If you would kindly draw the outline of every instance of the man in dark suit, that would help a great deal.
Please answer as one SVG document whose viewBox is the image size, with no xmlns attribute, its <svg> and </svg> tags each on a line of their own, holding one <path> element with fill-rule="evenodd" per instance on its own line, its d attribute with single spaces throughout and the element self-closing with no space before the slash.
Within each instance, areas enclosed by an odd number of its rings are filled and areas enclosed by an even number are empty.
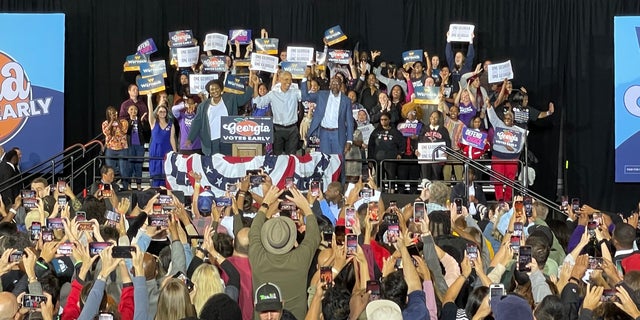
<svg viewBox="0 0 640 320">
<path fill-rule="evenodd" d="M 487 203 L 485 195 L 482 189 L 482 186 L 474 182 L 476 178 L 475 174 L 475 170 L 472 168 L 468 168 L 468 178 L 469 184 L 465 186 L 464 180 L 456 184 L 453 188 L 451 195 L 451 202 L 453 202 L 455 198 L 463 198 L 463 204 L 469 208 L 469 212 L 474 216 L 477 212 L 484 211 L 480 208 L 484 207 L 486 210 Z M 467 193 L 464 188 L 468 189 L 468 198 Z"/>
<path fill-rule="evenodd" d="M 314 134 L 320 137 L 320 152 L 328 154 L 338 154 L 343 155 L 350 151 L 352 143 L 354 127 L 354 122 L 351 109 L 351 103 L 349 98 L 340 92 L 341 83 L 341 79 L 337 77 L 333 77 L 330 82 L 330 91 L 323 90 L 316 93 L 309 93 L 307 89 L 307 81 L 303 80 L 301 84 L 302 100 L 316 102 L 316 107 L 307 135 L 307 139 Z"/>
<path fill-rule="evenodd" d="M 14 202 L 19 193 L 20 189 L 20 185 L 16 184 L 17 180 L 10 180 L 14 177 L 19 175 L 20 173 L 18 170 L 19 157 L 18 150 L 13 149 L 5 153 L 3 159 L 5 160 L 0 163 L 0 190 L 7 188 L 12 184 L 14 185 L 5 190 L 1 194 L 3 202 L 7 207 Z"/>
</svg>

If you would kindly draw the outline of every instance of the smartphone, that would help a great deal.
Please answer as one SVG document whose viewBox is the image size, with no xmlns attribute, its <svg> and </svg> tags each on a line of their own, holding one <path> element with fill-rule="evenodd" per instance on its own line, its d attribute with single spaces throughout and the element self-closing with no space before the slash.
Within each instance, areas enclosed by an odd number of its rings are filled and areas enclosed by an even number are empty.
<svg viewBox="0 0 640 320">
<path fill-rule="evenodd" d="M 64 226 L 62 218 L 48 218 L 47 221 L 47 228 L 51 230 L 60 230 L 64 229 Z"/>
<path fill-rule="evenodd" d="M 462 206 L 463 206 L 462 202 L 462 198 L 455 198 L 454 201 L 457 207 L 457 213 L 458 215 L 462 214 Z"/>
<path fill-rule="evenodd" d="M 41 307 L 41 304 L 47 301 L 46 297 L 42 295 L 39 295 L 25 294 L 22 299 L 22 307 L 32 309 L 36 309 Z"/>
<path fill-rule="evenodd" d="M 173 203 L 173 199 L 171 196 L 167 195 L 159 195 L 157 199 L 157 203 L 161 204 L 162 205 L 171 204 Z"/>
<path fill-rule="evenodd" d="M 414 211 L 414 215 L 413 216 L 414 222 L 420 222 L 424 219 L 425 211 L 425 203 L 423 202 L 414 202 L 413 207 Z"/>
<path fill-rule="evenodd" d="M 66 190 L 67 185 L 66 181 L 62 180 L 59 180 L 57 183 L 57 187 L 58 193 L 64 193 Z"/>
<path fill-rule="evenodd" d="M 113 320 L 114 318 L 113 314 L 108 312 L 100 312 L 97 320 Z"/>
<path fill-rule="evenodd" d="M 363 163 L 361 169 L 361 176 L 362 176 L 361 180 L 362 182 L 366 182 L 369 181 L 370 178 L 369 169 L 368 163 Z"/>
<path fill-rule="evenodd" d="M 152 209 L 153 214 L 161 214 L 162 212 L 162 204 L 158 203 L 154 203 Z"/>
<path fill-rule="evenodd" d="M 322 266 L 320 270 L 320 281 L 325 284 L 326 287 L 330 287 L 333 281 L 332 268 L 331 266 Z"/>
<path fill-rule="evenodd" d="M 17 262 L 21 260 L 23 256 L 23 251 L 16 251 L 10 255 L 9 259 L 9 263 Z"/>
<path fill-rule="evenodd" d="M 333 236 L 333 232 L 329 231 L 324 231 L 323 234 L 323 241 L 326 242 L 328 247 L 331 247 L 332 243 Z"/>
<path fill-rule="evenodd" d="M 353 234 L 350 234 L 346 235 L 346 252 L 347 256 L 351 256 L 356 254 L 357 249 L 358 241 L 357 235 Z"/>
<path fill-rule="evenodd" d="M 600 212 L 593 212 L 591 221 L 592 219 L 595 223 L 596 221 L 597 226 L 601 225 L 602 217 L 602 213 Z"/>
<path fill-rule="evenodd" d="M 156 189 L 158 194 L 161 195 L 167 195 L 167 191 L 166 189 L 158 188 Z"/>
<path fill-rule="evenodd" d="M 478 257 L 478 249 L 476 245 L 468 243 L 466 247 L 466 251 L 468 259 L 472 261 L 475 261 Z"/>
<path fill-rule="evenodd" d="M 565 212 L 568 210 L 568 205 L 569 205 L 568 201 L 568 197 L 566 196 L 562 196 L 561 199 L 561 209 L 564 213 Z"/>
<path fill-rule="evenodd" d="M 112 257 L 115 258 L 132 258 L 131 252 L 135 252 L 135 247 L 131 246 L 114 246 L 112 250 Z"/>
<path fill-rule="evenodd" d="M 225 188 L 226 191 L 230 193 L 236 193 L 237 191 L 237 185 L 233 183 L 226 183 Z"/>
<path fill-rule="evenodd" d="M 37 208 L 37 202 L 36 191 L 34 190 L 21 190 L 21 194 L 23 206 L 28 209 L 33 209 Z"/>
<path fill-rule="evenodd" d="M 615 264 L 616 265 L 616 269 L 618 273 L 618 274 L 621 278 L 623 277 L 625 273 L 621 263 L 623 262 L 621 260 L 617 260 Z"/>
<path fill-rule="evenodd" d="M 523 199 L 523 204 L 526 217 L 532 217 L 533 210 L 532 201 L 532 197 L 528 196 L 524 196 Z"/>
<path fill-rule="evenodd" d="M 518 270 L 522 272 L 529 272 L 532 270 L 527 265 L 532 262 L 532 255 L 531 246 L 520 246 L 519 251 L 518 266 Z"/>
<path fill-rule="evenodd" d="M 310 191 L 313 197 L 314 196 L 318 196 L 320 192 L 320 181 L 318 180 L 312 180 L 310 184 Z"/>
<path fill-rule="evenodd" d="M 408 246 L 407 245 L 407 250 L 410 256 L 420 256 L 420 252 L 419 249 L 416 244 L 412 244 Z"/>
<path fill-rule="evenodd" d="M 63 243 L 61 243 L 58 248 L 57 253 L 59 255 L 67 256 L 71 255 L 73 248 L 73 243 L 67 242 Z"/>
<path fill-rule="evenodd" d="M 518 251 L 520 246 L 520 242 L 521 240 L 520 236 L 518 236 L 512 235 L 510 239 L 510 246 L 514 251 Z"/>
<path fill-rule="evenodd" d="M 335 226 L 335 232 L 336 244 L 340 246 L 344 245 L 345 240 L 346 236 L 346 230 L 345 226 L 343 226 L 337 225 L 339 226 Z"/>
<path fill-rule="evenodd" d="M 578 198 L 572 198 L 571 202 L 572 206 L 572 210 L 575 212 L 579 212 L 580 210 L 580 199 Z"/>
<path fill-rule="evenodd" d="M 41 235 L 41 223 L 39 222 L 32 222 L 31 227 L 31 233 L 30 237 L 32 241 L 35 241 L 40 239 Z"/>
<path fill-rule="evenodd" d="M 219 207 L 228 207 L 232 205 L 232 199 L 229 197 L 218 197 L 220 198 L 216 198 L 216 206 Z"/>
<path fill-rule="evenodd" d="M 78 223 L 78 231 L 93 231 L 93 227 L 94 227 L 93 223 L 88 221 L 83 221 Z"/>
<path fill-rule="evenodd" d="M 603 259 L 602 257 L 591 257 L 590 255 L 588 262 L 589 260 L 589 269 L 593 269 L 594 270 L 598 269 L 602 269 Z"/>
<path fill-rule="evenodd" d="M 498 284 L 491 284 L 489 290 L 490 288 L 490 301 L 494 299 L 499 298 L 505 295 L 505 292 L 504 285 L 500 283 Z"/>
<path fill-rule="evenodd" d="M 291 188 L 295 186 L 294 182 L 294 178 L 292 177 L 286 177 L 285 180 L 285 188 L 287 189 Z"/>
<path fill-rule="evenodd" d="M 62 208 L 67 205 L 67 199 L 66 195 L 59 195 L 57 199 L 59 208 Z"/>
<path fill-rule="evenodd" d="M 397 258 L 395 262 L 395 269 L 399 270 L 403 269 L 403 263 L 402 258 Z"/>
<path fill-rule="evenodd" d="M 166 214 L 154 214 L 148 216 L 148 225 L 154 227 L 168 227 L 169 223 L 170 216 Z"/>
<path fill-rule="evenodd" d="M 347 207 L 345 211 L 345 224 L 346 228 L 354 228 L 356 223 L 356 218 L 357 220 L 355 208 L 351 207 Z"/>
<path fill-rule="evenodd" d="M 111 184 L 103 184 L 102 187 L 102 196 L 105 197 L 111 197 L 112 195 L 112 191 Z"/>
<path fill-rule="evenodd" d="M 181 271 L 179 271 L 172 277 L 178 279 L 183 281 L 183 282 L 186 286 L 189 292 L 190 292 L 194 289 L 194 285 L 192 281 Z"/>
<path fill-rule="evenodd" d="M 109 210 L 107 210 L 105 216 L 106 219 L 111 221 L 114 222 L 119 222 L 120 220 L 120 214 L 119 214 L 116 212 Z"/>
<path fill-rule="evenodd" d="M 386 242 L 391 244 L 392 243 L 396 243 L 398 239 L 400 231 L 397 216 L 391 216 L 389 219 L 389 223 L 386 235 Z"/>
<path fill-rule="evenodd" d="M 368 280 L 366 284 L 366 292 L 370 292 L 370 296 L 369 300 L 372 301 L 380 299 L 380 282 L 376 280 Z"/>
<path fill-rule="evenodd" d="M 368 202 L 368 199 L 372 197 L 373 195 L 373 190 L 369 188 L 363 188 L 360 192 L 360 198 L 365 199 L 365 202 Z"/>
<path fill-rule="evenodd" d="M 202 247 L 202 246 L 204 242 L 204 236 L 202 235 L 188 235 L 187 238 L 193 248 Z M 196 242 L 194 243 L 193 241 L 195 240 Z"/>
<path fill-rule="evenodd" d="M 611 302 L 615 300 L 617 301 L 616 298 L 617 289 L 604 289 L 600 301 L 603 302 Z"/>
<path fill-rule="evenodd" d="M 524 205 L 523 202 L 524 201 L 516 201 L 514 204 L 514 209 L 516 213 L 521 214 L 522 214 Z"/>
<path fill-rule="evenodd" d="M 89 244 L 89 248 L 90 256 L 92 257 L 99 254 L 105 249 L 112 245 L 112 243 L 108 242 L 90 242 Z"/>
<path fill-rule="evenodd" d="M 515 236 L 522 237 L 523 233 L 523 227 L 524 227 L 522 222 L 515 222 L 514 224 L 514 228 L 513 235 Z"/>
<path fill-rule="evenodd" d="M 377 222 L 379 218 L 379 207 L 377 202 L 369 202 L 368 205 L 368 213 L 370 216 L 370 221 L 375 221 Z"/>
<path fill-rule="evenodd" d="M 53 231 L 43 227 L 41 235 L 43 242 L 49 242 L 53 241 L 54 238 Z"/>
<path fill-rule="evenodd" d="M 389 203 L 389 209 L 397 209 L 397 201 L 395 200 L 390 200 Z"/>
<path fill-rule="evenodd" d="M 596 236 L 595 231 L 598 226 L 598 225 L 596 221 L 589 221 L 587 227 L 589 236 L 592 237 L 592 238 Z"/>
<path fill-rule="evenodd" d="M 86 221 L 86 212 L 84 211 L 77 211 L 76 214 L 76 222 L 81 222 Z"/>
</svg>

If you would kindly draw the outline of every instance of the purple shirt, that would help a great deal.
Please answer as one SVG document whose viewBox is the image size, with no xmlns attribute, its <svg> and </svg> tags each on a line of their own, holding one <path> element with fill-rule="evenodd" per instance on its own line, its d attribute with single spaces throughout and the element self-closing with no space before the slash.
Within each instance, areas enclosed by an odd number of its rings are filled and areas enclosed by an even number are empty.
<svg viewBox="0 0 640 320">
<path fill-rule="evenodd" d="M 469 126 L 469 123 L 473 117 L 477 114 L 477 109 L 470 103 L 467 105 L 460 103 L 459 106 L 459 114 L 458 118 L 465 126 Z"/>
<path fill-rule="evenodd" d="M 188 150 L 201 149 L 201 143 L 199 137 L 194 140 L 188 148 L 186 145 L 186 141 L 188 137 L 191 128 L 191 124 L 197 113 L 190 114 L 186 113 L 186 108 L 184 107 L 184 103 L 181 103 L 172 107 L 172 112 L 174 116 L 178 121 L 180 129 L 180 137 L 179 150 Z"/>
<path fill-rule="evenodd" d="M 138 100 L 138 101 L 134 103 L 132 99 L 127 99 L 121 104 L 119 114 L 119 118 L 123 119 L 127 119 L 129 118 L 128 111 L 128 107 L 133 104 L 135 104 L 138 108 L 138 116 L 141 117 L 146 113 L 148 113 L 148 109 L 146 105 L 146 103 L 139 99 Z"/>
</svg>

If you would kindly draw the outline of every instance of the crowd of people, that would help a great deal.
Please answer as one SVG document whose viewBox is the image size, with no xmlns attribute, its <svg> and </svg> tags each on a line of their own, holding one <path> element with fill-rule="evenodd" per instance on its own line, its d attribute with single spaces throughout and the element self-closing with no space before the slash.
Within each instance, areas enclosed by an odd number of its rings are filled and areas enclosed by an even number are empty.
<svg viewBox="0 0 640 320">
<path fill-rule="evenodd" d="M 488 206 L 486 213 L 471 199 L 460 200 L 461 189 L 438 182 L 428 183 L 413 202 L 404 206 L 384 201 L 373 178 L 345 186 L 337 181 L 316 193 L 298 191 L 293 185 L 280 190 L 265 172 L 259 180 L 246 175 L 222 197 L 215 197 L 201 182 L 201 174 L 189 172 L 195 193 L 186 199 L 163 188 L 151 188 L 138 192 L 125 192 L 114 180 L 114 169 L 106 164 L 85 198 L 74 195 L 70 187 L 51 185 L 42 177 L 32 180 L 33 199 L 18 196 L 7 206 L 0 204 L 0 284 L 0 319 L 154 319 L 158 320 L 209 319 L 534 319 L 634 319 L 640 317 L 640 251 L 636 248 L 638 212 L 622 217 L 585 206 L 567 206 L 567 220 L 552 219 L 548 207 L 525 196 Z"/>
<path fill-rule="evenodd" d="M 382 53 L 378 51 L 354 51 L 347 65 L 320 59 L 308 67 L 299 81 L 288 71 L 281 69 L 274 73 L 248 70 L 245 66 L 254 49 L 253 42 L 245 47 L 245 55 L 240 55 L 243 49 L 237 41 L 229 46 L 228 53 L 207 51 L 191 68 L 172 68 L 174 80 L 167 91 L 147 96 L 147 102 L 140 98 L 137 86 L 131 83 L 128 88 L 128 99 L 121 104 L 119 115 L 111 106 L 107 112 L 107 120 L 101 125 L 106 141 L 107 164 L 114 167 L 118 176 L 129 177 L 122 182 L 127 190 L 131 181 L 140 182 L 141 146 L 149 141 L 149 171 L 154 187 L 163 185 L 162 157 L 171 150 L 186 154 L 199 153 L 207 156 L 218 153 L 231 155 L 231 144 L 221 142 L 221 117 L 234 115 L 271 117 L 273 122 L 273 142 L 265 146 L 265 152 L 277 155 L 293 155 L 313 151 L 340 155 L 345 159 L 344 174 L 353 183 L 361 172 L 362 162 L 369 158 L 379 164 L 385 180 L 400 181 L 386 186 L 386 191 L 415 192 L 419 181 L 464 180 L 461 164 L 433 161 L 426 155 L 420 156 L 419 143 L 441 143 L 464 156 L 474 159 L 492 159 L 492 169 L 513 181 L 519 169 L 518 162 L 525 144 L 528 123 L 554 114 L 554 104 L 549 102 L 548 111 L 542 112 L 530 106 L 527 89 L 514 89 L 509 79 L 496 83 L 489 83 L 487 68 L 492 64 L 489 59 L 473 67 L 475 55 L 473 40 L 468 43 L 452 43 L 447 40 L 445 53 L 446 63 L 441 63 L 439 56 L 424 51 L 424 59 L 402 64 L 378 60 Z M 209 81 L 204 92 L 190 92 L 189 74 L 207 73 L 206 63 L 208 56 L 227 54 L 227 72 L 217 72 L 218 80 Z M 227 92 L 223 83 L 229 74 L 244 82 L 245 89 L 243 94 Z M 494 182 L 496 200 L 510 201 L 513 195 L 512 188 Z M 438 89 L 438 98 L 428 104 L 416 97 L 434 87 Z M 484 137 L 480 143 L 470 144 L 462 137 L 470 130 L 481 133 Z M 284 49 L 279 55 L 281 63 L 288 61 Z M 325 38 L 325 54 L 330 49 Z M 454 53 L 454 46 L 461 48 Z M 269 35 L 263 30 L 263 38 Z"/>
<path fill-rule="evenodd" d="M 86 187 L 87 196 L 78 196 L 62 182 L 52 186 L 43 177 L 30 181 L 30 190 L 3 192 L 0 204 L 0 319 L 97 319 L 101 320 L 262 319 L 636 319 L 640 317 L 640 254 L 637 246 L 638 210 L 626 215 L 613 214 L 574 202 L 561 205 L 566 217 L 555 219 L 546 205 L 526 195 L 514 195 L 512 189 L 495 183 L 496 202 L 488 203 L 474 169 L 440 162 L 385 161 L 380 169 L 388 180 L 421 182 L 407 189 L 417 197 L 406 205 L 383 200 L 381 187 L 360 160 L 417 160 L 420 156 L 419 143 L 439 142 L 471 159 L 492 158 L 492 169 L 514 180 L 524 139 L 513 145 L 492 143 L 506 132 L 526 138 L 527 123 L 554 114 L 553 103 L 545 113 L 529 106 L 526 88 L 514 89 L 510 80 L 488 84 L 487 60 L 473 68 L 475 53 L 472 40 L 456 53 L 447 41 L 445 65 L 425 51 L 423 60 L 401 65 L 379 60 L 380 51 L 356 52 L 346 65 L 328 62 L 310 65 L 298 84 L 287 70 L 274 73 L 247 71 L 245 93 L 226 93 L 223 81 L 211 81 L 204 92 L 190 92 L 188 74 L 204 72 L 201 64 L 176 70 L 172 90 L 141 98 L 135 84 L 128 85 L 128 98 L 118 109 L 109 106 L 103 126 L 107 162 L 100 170 L 100 179 Z M 164 188 L 163 158 L 170 150 L 186 154 L 230 154 L 230 145 L 220 142 L 221 117 L 229 115 L 272 116 L 274 142 L 265 148 L 273 154 L 299 154 L 313 150 L 345 157 L 344 181 L 335 181 L 317 191 L 300 190 L 288 184 L 282 189 L 261 168 L 228 187 L 223 197 L 215 197 L 198 172 L 188 172 L 194 192 L 189 198 Z M 5 153 L 0 172 L 19 173 L 19 149 Z M 243 75 L 236 65 L 242 47 L 229 43 L 228 74 Z M 144 144 L 149 143 L 151 187 L 142 188 Z M 421 104 L 416 94 L 430 87 L 438 87 L 437 104 Z M 485 135 L 481 145 L 464 144 L 461 137 L 467 129 Z M 451 186 L 445 180 L 466 180 Z M 254 49 L 248 46 L 245 57 Z"/>
</svg>

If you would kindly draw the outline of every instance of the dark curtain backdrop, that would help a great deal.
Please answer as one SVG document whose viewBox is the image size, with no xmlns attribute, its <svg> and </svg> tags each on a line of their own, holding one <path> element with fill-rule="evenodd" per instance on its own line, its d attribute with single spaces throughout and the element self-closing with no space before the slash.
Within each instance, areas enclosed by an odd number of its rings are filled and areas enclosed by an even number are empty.
<svg viewBox="0 0 640 320">
<path fill-rule="evenodd" d="M 476 63 L 488 59 L 498 62 L 511 58 L 516 77 L 514 87 L 525 86 L 530 93 L 532 104 L 545 111 L 550 100 L 555 103 L 556 112 L 551 118 L 538 121 L 531 126 L 529 146 L 539 159 L 535 190 L 552 199 L 557 199 L 559 180 L 564 178 L 566 193 L 598 208 L 615 211 L 628 211 L 638 203 L 640 189 L 638 184 L 614 184 L 613 17 L 617 15 L 640 15 L 640 0 L 507 0 L 485 1 L 451 0 L 228 0 L 154 1 L 132 0 L 1 0 L 0 10 L 4 12 L 62 12 L 66 14 L 65 145 L 85 141 L 98 134 L 106 105 L 120 105 L 126 97 L 126 81 L 121 72 L 125 56 L 133 53 L 138 43 L 151 36 L 159 47 L 152 60 L 167 58 L 167 32 L 179 29 L 191 29 L 200 40 L 207 32 L 224 32 L 235 27 L 250 28 L 258 36 L 260 28 L 266 28 L 271 36 L 279 38 L 282 48 L 289 44 L 312 45 L 321 50 L 323 30 L 339 23 L 349 38 L 341 47 L 352 48 L 357 42 L 362 50 L 382 50 L 382 60 L 400 61 L 401 51 L 422 48 L 444 59 L 445 34 L 450 22 L 465 22 L 476 24 Z M 569 170 L 558 170 L 560 163 L 564 169 L 565 160 Z M 466 46 L 457 44 L 453 48 L 464 50 Z"/>
</svg>

